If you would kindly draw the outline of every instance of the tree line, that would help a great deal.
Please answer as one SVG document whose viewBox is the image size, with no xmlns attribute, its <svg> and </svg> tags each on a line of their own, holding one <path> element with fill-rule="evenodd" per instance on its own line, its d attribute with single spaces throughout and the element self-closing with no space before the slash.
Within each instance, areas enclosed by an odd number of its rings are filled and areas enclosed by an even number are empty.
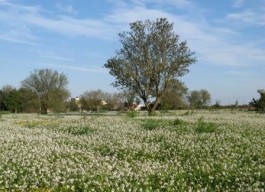
<svg viewBox="0 0 265 192">
<path fill-rule="evenodd" d="M 106 92 L 100 89 L 86 91 L 76 98 L 70 98 L 70 92 L 66 87 L 68 83 L 68 79 L 63 73 L 59 73 L 55 70 L 49 69 L 40 69 L 38 70 L 34 70 L 26 79 L 21 82 L 21 87 L 17 89 L 9 85 L 3 86 L 0 90 L 0 111 L 4 111 L 30 113 L 34 112 L 38 113 L 47 114 L 49 111 L 57 113 L 62 112 L 90 111 L 121 111 L 134 110 L 134 106 L 142 103 L 141 98 L 134 92 L 124 90 L 118 93 L 112 93 Z M 220 108 L 220 103 L 217 102 L 211 106 L 211 94 L 205 89 L 189 91 L 182 81 L 171 80 L 167 89 L 161 98 L 161 102 L 156 107 L 161 110 L 192 109 Z M 254 99 L 248 104 L 259 112 L 265 112 L 265 90 L 257 90 L 261 97 L 258 99 Z M 235 108 L 238 107 L 238 102 L 237 102 L 231 107 Z M 151 101 L 148 105 L 154 105 Z"/>
<path fill-rule="evenodd" d="M 94 111 L 103 110 L 107 111 L 134 110 L 133 106 L 138 105 L 142 102 L 140 98 L 136 93 L 125 90 L 118 93 L 110 93 L 99 89 L 95 90 L 86 91 L 76 98 L 70 98 L 70 92 L 67 88 L 68 80 L 65 74 L 57 72 L 56 70 L 48 69 L 36 69 L 25 79 L 21 83 L 21 88 L 15 88 L 10 85 L 3 86 L 0 90 L 0 111 L 20 112 L 27 113 L 35 112 L 38 113 L 46 114 L 50 111 L 55 113 L 59 112 L 76 111 Z M 204 108 L 208 106 L 211 98 L 210 93 L 206 90 L 202 90 L 198 91 L 196 90 L 189 92 L 183 82 L 171 81 L 169 88 L 167 90 L 161 99 L 161 103 L 156 107 L 159 109 L 164 109 L 169 110 L 189 108 L 189 107 L 196 108 Z M 154 105 L 151 101 L 149 105 Z"/>
<path fill-rule="evenodd" d="M 101 90 L 88 91 L 82 94 L 78 101 L 74 100 L 68 101 L 70 93 L 67 89 L 68 79 L 64 74 L 50 69 L 41 69 L 33 71 L 26 79 L 22 81 L 21 86 L 18 90 L 8 86 L 3 87 L 0 93 L 0 110 L 9 110 L 15 112 L 29 112 L 36 111 L 45 114 L 50 110 L 54 112 L 59 112 L 70 111 L 79 109 L 92 111 L 100 109 L 111 110 L 129 109 L 133 106 L 142 102 L 149 115 L 153 115 L 156 109 L 177 109 L 190 107 L 196 109 L 206 108 L 210 104 L 211 98 L 210 94 L 206 89 L 190 91 L 180 79 L 189 72 L 189 66 L 196 63 L 195 53 L 190 50 L 186 41 L 182 41 L 178 35 L 174 32 L 174 25 L 165 18 L 159 18 L 153 21 L 147 20 L 130 23 L 130 30 L 119 33 L 121 48 L 116 51 L 116 55 L 107 60 L 104 66 L 115 79 L 112 85 L 121 89 L 122 93 L 107 93 Z M 264 104 L 263 93 L 261 90 L 261 99 L 252 101 L 252 105 L 259 109 L 264 109 L 260 106 Z M 216 107 L 221 105 L 216 102 Z"/>
</svg>

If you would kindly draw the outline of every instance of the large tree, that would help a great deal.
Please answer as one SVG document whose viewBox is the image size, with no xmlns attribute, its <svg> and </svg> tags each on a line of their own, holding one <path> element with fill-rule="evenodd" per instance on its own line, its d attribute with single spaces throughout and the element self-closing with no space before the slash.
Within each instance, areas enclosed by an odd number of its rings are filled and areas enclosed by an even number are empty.
<svg viewBox="0 0 265 192">
<path fill-rule="evenodd" d="M 23 81 L 22 82 L 22 87 L 28 89 L 32 90 L 35 94 L 36 93 L 39 99 L 40 105 L 40 112 L 43 114 L 47 114 L 48 110 L 49 109 L 53 109 L 57 111 L 59 106 L 60 108 L 68 97 L 69 96 L 69 92 L 66 87 L 68 83 L 68 81 L 67 77 L 63 73 L 59 73 L 55 70 L 47 69 L 41 69 L 39 70 L 35 70 Z"/>
<path fill-rule="evenodd" d="M 173 79 L 177 79 L 187 73 L 189 65 L 196 62 L 196 60 L 193 56 L 193 54 L 188 47 L 186 41 L 180 41 L 179 36 L 173 31 L 173 23 L 169 23 L 166 18 L 161 18 L 154 21 L 147 20 L 145 21 L 137 21 L 130 24 L 130 31 L 126 31 L 119 34 L 120 40 L 122 47 L 113 58 L 110 58 L 104 66 L 110 70 L 110 74 L 117 78 L 113 84 L 113 86 L 134 92 L 142 99 L 150 115 L 152 115 L 157 106 L 161 102 L 161 98 L 169 86 L 169 82 Z M 151 100 L 154 100 L 153 105 L 150 105 Z"/>
</svg>

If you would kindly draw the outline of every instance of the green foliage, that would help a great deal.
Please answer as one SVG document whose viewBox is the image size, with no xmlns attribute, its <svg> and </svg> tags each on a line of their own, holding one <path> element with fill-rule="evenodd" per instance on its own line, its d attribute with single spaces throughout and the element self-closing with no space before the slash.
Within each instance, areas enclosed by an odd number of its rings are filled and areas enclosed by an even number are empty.
<svg viewBox="0 0 265 192">
<path fill-rule="evenodd" d="M 39 108 L 39 102 L 36 94 L 31 91 L 32 90 L 21 88 L 18 90 L 8 85 L 5 85 L 0 92 L 0 110 L 3 110 L 13 112 L 37 112 L 37 111 Z"/>
<path fill-rule="evenodd" d="M 17 89 L 16 89 L 9 85 L 7 85 L 3 87 L 1 93 L 1 99 L 0 103 L 1 107 L 3 110 L 7 110 L 11 112 L 17 112 L 19 110 L 21 102 L 19 93 L 18 93 Z"/>
<path fill-rule="evenodd" d="M 259 95 L 260 93 L 260 98 L 256 100 L 256 99 L 253 98 L 252 102 L 250 102 L 250 105 L 254 107 L 255 107 L 256 111 L 261 113 L 265 113 L 265 90 L 258 90 Z"/>
<path fill-rule="evenodd" d="M 81 101 L 77 100 L 75 99 L 77 98 L 72 98 L 68 103 L 68 107 L 69 111 L 74 112 L 80 111 L 80 105 L 81 107 L 80 102 Z"/>
<path fill-rule="evenodd" d="M 29 113 L 32 112 L 38 112 L 40 107 L 39 99 L 36 93 L 29 89 L 21 88 L 18 90 L 20 97 L 20 103 L 21 103 L 20 107 L 20 111 L 23 112 Z"/>
<path fill-rule="evenodd" d="M 122 93 L 111 93 L 103 91 L 100 89 L 96 90 L 92 90 L 84 92 L 81 96 L 80 100 L 80 104 L 83 110 L 92 111 L 101 111 L 99 110 L 110 111 L 120 109 L 122 108 Z"/>
<path fill-rule="evenodd" d="M 75 127 L 69 127 L 67 130 L 67 132 L 73 135 L 85 135 L 90 134 L 95 132 L 96 130 L 86 125 L 87 126 Z"/>
<path fill-rule="evenodd" d="M 214 105 L 212 106 L 214 110 L 215 109 L 220 109 L 221 105 L 221 101 L 220 100 L 216 100 Z"/>
<path fill-rule="evenodd" d="M 63 73 L 59 74 L 57 71 L 49 69 L 39 69 L 41 70 L 36 70 L 29 75 L 26 79 L 22 81 L 22 88 L 28 89 L 32 91 L 38 96 L 40 103 L 41 112 L 42 114 L 46 114 L 48 113 L 48 109 L 52 109 L 56 112 L 59 112 L 64 110 L 64 103 L 65 101 L 68 97 L 70 93 L 69 92 L 66 88 L 68 81 L 67 77 Z"/>
<path fill-rule="evenodd" d="M 160 125 L 162 123 L 158 120 L 150 119 L 148 119 L 144 121 L 142 125 L 142 128 L 146 130 L 150 130 L 149 131 L 157 129 Z"/>
<path fill-rule="evenodd" d="M 139 112 L 135 111 L 129 111 L 125 114 L 127 114 L 127 117 L 133 118 L 139 116 Z"/>
<path fill-rule="evenodd" d="M 216 131 L 217 127 L 217 125 L 211 122 L 206 122 L 202 116 L 199 120 L 198 118 L 196 129 L 195 127 L 195 132 L 200 133 L 214 133 Z"/>
<path fill-rule="evenodd" d="M 186 103 L 183 95 L 187 93 L 187 89 L 183 82 L 180 81 L 175 79 L 172 79 L 169 83 L 168 87 L 165 91 L 161 99 L 161 106 L 163 110 L 169 110 L 182 109 L 186 107 Z"/>
<path fill-rule="evenodd" d="M 197 90 L 191 91 L 189 94 L 187 98 L 189 102 L 191 107 L 196 109 L 200 109 L 204 108 L 208 106 L 211 100 L 211 96 L 209 92 L 206 90 L 203 89 L 198 91 Z"/>
<path fill-rule="evenodd" d="M 185 116 L 192 115 L 196 112 L 194 110 L 190 110 L 188 111 L 181 115 Z"/>
<path fill-rule="evenodd" d="M 177 118 L 177 119 L 174 120 L 173 123 L 174 126 L 177 126 L 186 124 L 186 122 L 182 120 Z"/>
</svg>

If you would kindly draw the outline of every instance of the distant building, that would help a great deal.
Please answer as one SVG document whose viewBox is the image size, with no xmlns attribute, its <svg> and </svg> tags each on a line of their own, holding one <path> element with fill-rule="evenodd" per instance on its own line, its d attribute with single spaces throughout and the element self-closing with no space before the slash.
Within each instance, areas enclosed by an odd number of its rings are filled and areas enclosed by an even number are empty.
<svg viewBox="0 0 265 192">
<path fill-rule="evenodd" d="M 105 100 L 102 100 L 101 103 L 102 106 L 104 106 L 108 104 Z"/>
<path fill-rule="evenodd" d="M 78 97 L 74 97 L 76 98 L 71 98 L 71 103 L 75 103 L 78 109 L 78 111 L 81 111 L 81 107 L 82 107 L 80 100 L 80 98 Z"/>
</svg>

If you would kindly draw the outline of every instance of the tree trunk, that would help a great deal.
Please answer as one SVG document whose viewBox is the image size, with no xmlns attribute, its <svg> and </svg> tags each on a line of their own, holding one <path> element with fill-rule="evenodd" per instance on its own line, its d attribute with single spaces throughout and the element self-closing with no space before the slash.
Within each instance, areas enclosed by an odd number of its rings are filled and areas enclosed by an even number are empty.
<svg viewBox="0 0 265 192">
<path fill-rule="evenodd" d="M 48 108 L 47 104 L 43 103 L 42 102 L 41 109 L 41 114 L 47 114 L 48 112 Z"/>
<path fill-rule="evenodd" d="M 148 110 L 148 115 L 151 116 L 155 115 L 155 108 L 154 107 L 150 107 Z"/>
<path fill-rule="evenodd" d="M 155 111 L 157 107 L 160 102 L 161 98 L 160 100 L 160 96 L 158 97 L 156 97 L 156 99 L 153 105 L 151 107 L 149 104 L 148 115 L 151 116 L 155 115 Z"/>
</svg>

